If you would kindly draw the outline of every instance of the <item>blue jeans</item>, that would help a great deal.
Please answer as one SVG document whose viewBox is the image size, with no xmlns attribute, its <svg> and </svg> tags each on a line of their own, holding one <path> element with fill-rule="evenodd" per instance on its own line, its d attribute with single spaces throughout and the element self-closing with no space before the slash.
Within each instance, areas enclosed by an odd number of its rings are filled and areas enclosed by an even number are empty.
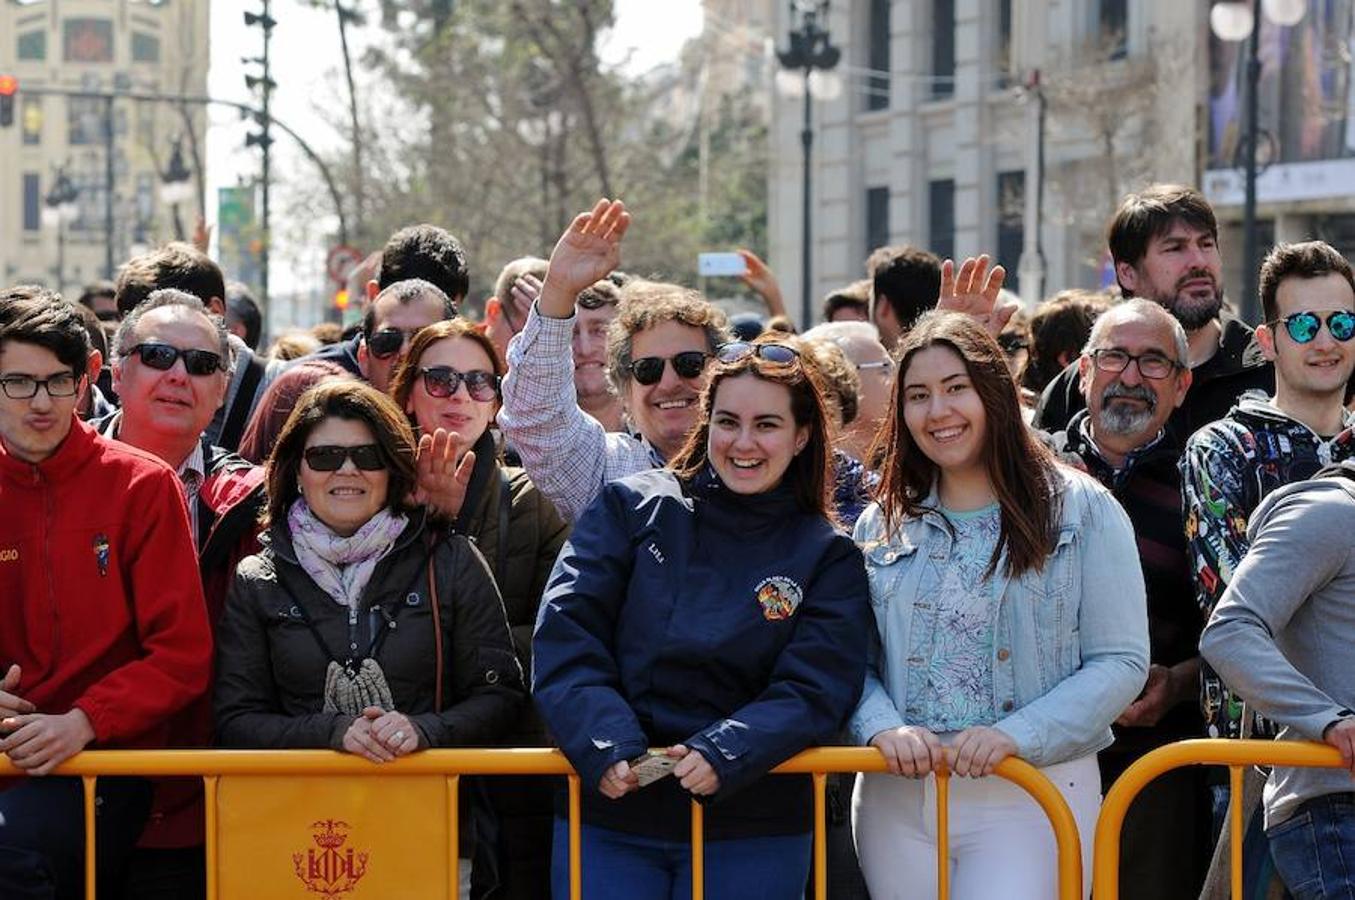
<svg viewBox="0 0 1355 900">
<path fill-rule="evenodd" d="M 1267 831 L 1276 868 L 1295 900 L 1355 900 L 1355 794 L 1345 793 L 1321 796 L 1304 802 L 1293 817 Z"/>
<path fill-rule="evenodd" d="M 581 828 L 583 896 L 591 900 L 688 900 L 691 896 L 691 856 L 689 843 L 637 835 L 585 825 Z M 713 900 L 798 900 L 803 897 L 811 859 L 812 835 L 806 834 L 709 841 L 705 843 L 705 896 Z M 556 817 L 552 857 L 552 896 L 557 900 L 569 898 L 569 846 L 567 821 Z"/>
</svg>

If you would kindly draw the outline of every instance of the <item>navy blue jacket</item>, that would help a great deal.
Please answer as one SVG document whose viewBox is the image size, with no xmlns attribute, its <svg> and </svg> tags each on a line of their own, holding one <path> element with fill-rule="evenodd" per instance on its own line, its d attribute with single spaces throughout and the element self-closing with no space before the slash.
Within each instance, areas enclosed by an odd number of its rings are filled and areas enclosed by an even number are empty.
<svg viewBox="0 0 1355 900">
<path fill-rule="evenodd" d="M 869 617 L 869 591 L 861 551 L 823 518 L 802 511 L 787 486 L 754 496 L 732 494 L 710 473 L 684 485 L 672 472 L 658 468 L 609 483 L 576 523 L 553 571 L 538 617 L 534 646 L 534 697 L 549 729 L 583 780 L 583 821 L 596 826 L 682 841 L 689 833 L 690 797 L 672 776 L 613 801 L 597 791 L 604 772 L 617 761 L 633 759 L 649 748 L 681 743 L 702 753 L 719 775 L 720 787 L 705 818 L 708 839 L 799 833 L 809 830 L 812 801 L 808 778 L 765 774 L 801 749 L 834 739 L 862 691 Z"/>
</svg>

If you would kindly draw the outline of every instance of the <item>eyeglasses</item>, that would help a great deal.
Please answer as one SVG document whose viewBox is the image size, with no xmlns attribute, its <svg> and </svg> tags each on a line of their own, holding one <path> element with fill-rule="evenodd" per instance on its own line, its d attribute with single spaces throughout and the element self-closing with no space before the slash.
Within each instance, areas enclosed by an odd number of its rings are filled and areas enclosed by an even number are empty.
<svg viewBox="0 0 1355 900">
<path fill-rule="evenodd" d="M 1320 331 L 1323 320 L 1318 312 L 1302 311 L 1267 324 L 1273 326 L 1282 323 L 1291 339 L 1297 344 L 1305 344 L 1314 340 Z M 1325 317 L 1327 328 L 1333 339 L 1339 342 L 1349 341 L 1355 334 L 1355 312 L 1344 310 L 1338 310 Z"/>
<path fill-rule="evenodd" d="M 709 354 L 702 351 L 684 351 L 667 358 L 661 357 L 644 357 L 633 361 L 626 367 L 637 382 L 645 387 L 661 381 L 666 363 L 671 363 L 676 374 L 683 379 L 693 379 L 699 377 L 704 370 Z"/>
<path fill-rule="evenodd" d="M 367 337 L 367 345 L 371 355 L 379 359 L 386 359 L 398 353 L 403 347 L 420 329 L 403 330 L 392 328 L 385 328 Z"/>
<path fill-rule="evenodd" d="M 769 362 L 779 364 L 790 364 L 798 361 L 800 357 L 799 351 L 789 345 L 777 343 L 755 343 L 743 341 L 735 341 L 722 344 L 716 349 L 716 358 L 723 363 L 734 363 L 754 356 Z"/>
<path fill-rule="evenodd" d="M 304 450 L 303 457 L 310 468 L 317 472 L 329 472 L 339 470 L 344 464 L 345 460 L 351 458 L 357 469 L 365 471 L 375 471 L 387 468 L 381 448 L 375 444 L 346 446 L 340 445 L 315 445 Z"/>
<path fill-rule="evenodd" d="M 480 370 L 474 370 L 464 373 L 446 366 L 420 368 L 419 372 L 423 378 L 424 389 L 431 397 L 444 398 L 452 396 L 463 382 L 470 397 L 476 401 L 487 402 L 497 398 L 499 386 L 499 377 L 491 372 Z"/>
<path fill-rule="evenodd" d="M 590 288 L 588 288 L 578 294 L 576 300 L 578 307 L 587 310 L 595 310 L 606 306 L 615 307 L 618 302 L 616 298 L 607 296 Z"/>
<path fill-rule="evenodd" d="M 0 388 L 7 397 L 18 400 L 33 398 L 40 387 L 46 391 L 49 397 L 58 398 L 73 396 L 77 392 L 78 380 L 73 373 L 63 372 L 42 380 L 25 375 L 13 375 L 0 377 Z"/>
<path fill-rule="evenodd" d="M 210 351 L 198 349 L 181 349 L 165 343 L 157 342 L 144 342 L 129 349 L 121 355 L 125 358 L 136 354 L 144 365 L 160 371 L 169 371 L 181 356 L 187 373 L 194 376 L 207 376 L 225 368 L 220 354 Z"/>
<path fill-rule="evenodd" d="M 1095 349 L 1091 354 L 1095 367 L 1101 371 L 1111 373 L 1120 373 L 1126 370 L 1130 364 L 1136 362 L 1140 373 L 1145 378 L 1156 380 L 1167 378 L 1183 365 L 1159 353 L 1153 352 L 1137 355 L 1118 349 Z"/>
</svg>

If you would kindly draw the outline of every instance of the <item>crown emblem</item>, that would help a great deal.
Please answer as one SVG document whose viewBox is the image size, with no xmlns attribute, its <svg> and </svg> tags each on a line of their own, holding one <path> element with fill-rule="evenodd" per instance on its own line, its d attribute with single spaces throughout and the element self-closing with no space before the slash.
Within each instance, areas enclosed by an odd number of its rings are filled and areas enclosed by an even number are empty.
<svg viewBox="0 0 1355 900">
<path fill-rule="evenodd" d="M 350 826 L 344 821 L 329 819 L 311 823 L 312 839 L 317 847 L 308 848 L 305 853 L 292 853 L 295 874 L 305 885 L 308 892 L 318 894 L 326 900 L 334 900 L 353 891 L 367 870 L 368 854 L 346 846 Z"/>
</svg>

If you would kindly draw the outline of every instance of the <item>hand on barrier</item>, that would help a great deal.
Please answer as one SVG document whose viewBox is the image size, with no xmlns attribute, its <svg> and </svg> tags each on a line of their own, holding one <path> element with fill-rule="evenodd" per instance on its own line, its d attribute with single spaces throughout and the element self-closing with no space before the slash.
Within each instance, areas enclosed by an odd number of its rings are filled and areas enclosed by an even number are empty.
<svg viewBox="0 0 1355 900">
<path fill-rule="evenodd" d="M 957 274 L 954 261 L 948 258 L 942 263 L 940 292 L 937 309 L 964 313 L 977 319 L 992 336 L 996 337 L 1018 308 L 1015 304 L 998 305 L 999 295 L 1007 271 L 1000 264 L 989 270 L 989 257 L 985 254 L 975 258 L 967 258 L 961 265 Z"/>
<path fill-rule="evenodd" d="M 952 772 L 957 775 L 976 778 L 991 775 L 999 763 L 1009 756 L 1015 755 L 1018 749 L 1013 739 L 997 728 L 979 726 L 966 729 L 955 736 L 945 751 L 947 762 Z"/>
<path fill-rule="evenodd" d="M 621 201 L 601 199 L 590 212 L 581 213 L 575 218 L 557 243 L 551 254 L 546 278 L 540 292 L 539 309 L 542 315 L 557 318 L 565 318 L 572 314 L 577 294 L 606 276 L 619 266 L 621 241 L 632 219 Z"/>
<path fill-rule="evenodd" d="M 367 759 L 375 763 L 391 762 L 396 756 L 378 740 L 373 732 L 373 724 L 386 713 L 377 707 L 368 707 L 363 710 L 363 714 L 353 721 L 345 733 L 342 744 L 344 750 Z"/>
<path fill-rule="evenodd" d="M 1355 719 L 1343 718 L 1327 726 L 1323 734 L 1323 740 L 1328 744 L 1335 747 L 1340 751 L 1343 765 L 1355 778 Z"/>
<path fill-rule="evenodd" d="M 631 770 L 628 761 L 622 760 L 607 769 L 599 783 L 599 790 L 602 794 L 610 799 L 617 799 L 632 791 L 639 789 L 638 779 Z"/>
<path fill-rule="evenodd" d="M 896 729 L 889 729 L 879 732 L 870 739 L 869 744 L 879 749 L 885 758 L 891 773 L 908 777 L 919 778 L 946 766 L 946 752 L 938 737 L 927 729 L 917 726 L 902 726 Z"/>
<path fill-rule="evenodd" d="M 474 467 L 475 453 L 467 450 L 458 463 L 457 454 L 464 441 L 458 433 L 439 428 L 431 434 L 421 435 L 416 454 L 416 486 L 415 501 L 448 518 L 454 518 L 459 514 Z"/>
<path fill-rule="evenodd" d="M 421 748 L 421 738 L 419 730 L 414 726 L 405 714 L 392 711 L 383 714 L 371 721 L 371 732 L 379 743 L 396 756 L 403 756 Z M 376 710 L 374 706 L 368 710 Z"/>
<path fill-rule="evenodd" d="M 8 736 L 0 741 L 0 753 L 6 754 L 14 766 L 36 776 L 46 775 L 63 762 L 80 751 L 94 739 L 95 733 L 87 715 L 80 708 L 61 715 L 33 714 L 10 717 L 0 720 L 0 731 L 8 732 Z"/>
<path fill-rule="evenodd" d="M 36 712 L 36 706 L 18 695 L 21 673 L 20 665 L 12 664 L 0 681 L 0 719 Z"/>
<path fill-rule="evenodd" d="M 673 776 L 678 778 L 683 788 L 695 795 L 702 796 L 712 795 L 718 791 L 720 784 L 718 775 L 710 764 L 699 751 L 694 751 L 684 745 L 678 744 L 667 749 L 669 755 L 680 760 L 673 770 Z"/>
</svg>

